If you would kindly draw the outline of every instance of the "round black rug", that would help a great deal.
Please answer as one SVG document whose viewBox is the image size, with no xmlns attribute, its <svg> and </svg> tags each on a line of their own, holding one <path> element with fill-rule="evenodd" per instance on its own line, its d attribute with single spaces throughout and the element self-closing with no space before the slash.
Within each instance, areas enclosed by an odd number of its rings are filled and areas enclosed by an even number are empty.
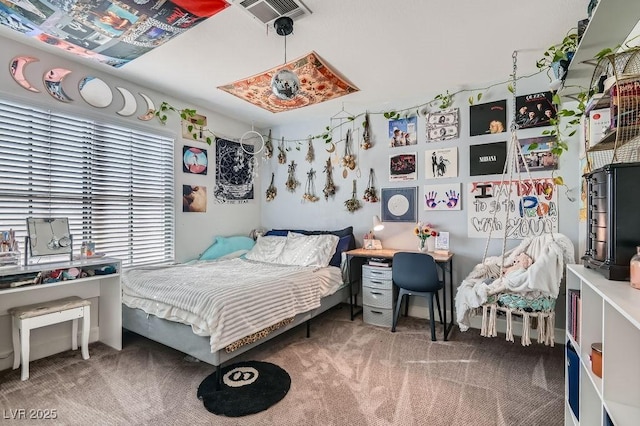
<svg viewBox="0 0 640 426">
<path fill-rule="evenodd" d="M 260 412 L 268 408 L 284 398 L 290 388 L 291 379 L 288 373 L 278 366 L 267 362 L 247 361 L 233 364 L 222 368 L 223 379 L 220 390 L 216 390 L 216 373 L 211 374 L 204 379 L 199 386 L 197 393 L 198 398 L 202 400 L 206 409 L 214 414 L 232 417 L 239 417 Z"/>
</svg>

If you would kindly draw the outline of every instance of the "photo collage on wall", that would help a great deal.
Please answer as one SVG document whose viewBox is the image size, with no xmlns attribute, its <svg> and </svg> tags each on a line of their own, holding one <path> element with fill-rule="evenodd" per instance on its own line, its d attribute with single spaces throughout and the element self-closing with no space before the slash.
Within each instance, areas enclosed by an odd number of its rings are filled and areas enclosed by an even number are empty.
<svg viewBox="0 0 640 426">
<path fill-rule="evenodd" d="M 465 193 L 469 196 L 471 192 L 463 190 L 461 182 L 454 180 L 459 176 L 458 147 L 441 144 L 460 138 L 460 117 L 458 108 L 448 108 L 442 110 L 425 113 L 424 139 L 428 145 L 423 158 L 424 172 L 417 170 L 419 152 L 393 153 L 389 156 L 389 182 L 405 182 L 418 180 L 418 172 L 429 182 L 422 187 L 422 210 L 429 211 L 462 210 L 462 199 Z M 515 120 L 516 129 L 525 129 L 550 125 L 550 119 L 556 117 L 557 112 L 550 91 L 517 96 L 518 113 L 514 115 L 513 104 L 508 107 L 506 98 L 469 106 L 469 135 L 474 142 L 469 144 L 468 176 L 483 176 L 496 175 L 498 184 L 505 170 L 509 135 L 511 122 Z M 518 142 L 524 157 L 519 162 L 522 171 L 526 165 L 531 172 L 550 172 L 558 166 L 558 156 L 553 154 L 554 138 L 549 136 L 537 136 L 532 132 L 529 138 L 527 134 L 519 135 Z M 388 120 L 389 147 L 393 149 L 413 144 L 422 135 L 414 135 L 416 124 L 415 118 Z M 557 201 L 540 199 L 537 204 L 550 209 L 549 217 L 557 217 Z M 540 178 L 545 182 L 534 189 L 541 198 L 545 195 L 543 185 L 549 186 L 548 177 Z M 537 228 L 529 231 L 512 231 L 512 235 L 536 234 Z M 396 197 L 391 207 L 399 211 L 398 205 L 407 205 Z M 483 231 L 469 232 L 470 238 L 485 235 Z M 382 216 L 390 215 L 388 206 L 382 205 Z M 475 137 L 482 141 L 482 136 L 487 136 L 486 143 L 475 143 Z M 470 219 L 472 226 L 478 225 L 480 218 Z M 546 224 L 556 230 L 553 218 Z M 407 188 L 384 188 L 387 194 L 389 189 L 412 190 Z M 526 198 L 527 203 L 533 203 L 532 198 Z M 476 195 L 468 201 L 473 204 Z M 526 225 L 536 228 L 527 221 Z M 527 120 L 523 115 L 526 110 Z M 395 217 L 398 222 L 403 219 Z M 489 182 L 497 183 L 489 178 Z"/>
<path fill-rule="evenodd" d="M 182 170 L 184 174 L 190 175 L 190 184 L 183 184 L 183 207 L 182 211 L 186 213 L 205 213 L 207 210 L 207 192 L 206 179 L 194 177 L 195 175 L 206 176 L 208 173 L 209 160 L 208 151 L 203 143 L 201 146 L 194 146 L 184 144 L 182 151 Z M 206 117 L 201 115 L 196 114 L 189 120 L 181 120 L 182 135 L 183 139 L 190 141 L 205 142 L 203 130 L 206 126 Z M 199 180 L 201 184 L 196 184 Z"/>
</svg>

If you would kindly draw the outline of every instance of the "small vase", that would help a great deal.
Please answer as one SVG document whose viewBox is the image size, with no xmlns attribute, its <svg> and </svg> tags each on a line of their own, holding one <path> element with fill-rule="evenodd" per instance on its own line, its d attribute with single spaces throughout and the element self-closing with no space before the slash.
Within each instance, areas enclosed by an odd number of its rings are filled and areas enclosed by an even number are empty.
<svg viewBox="0 0 640 426">
<path fill-rule="evenodd" d="M 418 251 L 422 252 L 426 252 L 427 250 L 428 249 L 426 243 L 425 245 L 425 240 L 420 240 L 418 248 Z"/>
</svg>

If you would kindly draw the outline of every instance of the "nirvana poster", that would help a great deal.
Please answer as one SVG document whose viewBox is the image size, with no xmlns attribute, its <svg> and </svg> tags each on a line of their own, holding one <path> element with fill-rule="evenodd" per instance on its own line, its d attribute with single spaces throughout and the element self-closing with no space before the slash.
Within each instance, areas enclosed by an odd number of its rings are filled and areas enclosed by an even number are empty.
<svg viewBox="0 0 640 426">
<path fill-rule="evenodd" d="M 217 203 L 243 203 L 254 199 L 254 190 L 253 186 L 254 166 L 254 145 L 244 144 L 219 138 L 216 138 L 216 183 L 214 191 L 214 196 Z"/>
</svg>

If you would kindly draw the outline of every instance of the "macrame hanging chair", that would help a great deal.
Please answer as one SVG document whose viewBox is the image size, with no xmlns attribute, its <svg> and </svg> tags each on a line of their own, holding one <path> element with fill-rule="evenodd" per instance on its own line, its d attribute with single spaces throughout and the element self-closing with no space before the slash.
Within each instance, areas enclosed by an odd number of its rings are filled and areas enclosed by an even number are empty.
<svg viewBox="0 0 640 426">
<path fill-rule="evenodd" d="M 507 205 L 505 221 L 499 225 L 504 232 L 500 256 L 487 257 L 494 226 L 490 227 L 481 263 L 475 266 L 458 288 L 456 299 L 456 313 L 460 331 L 466 331 L 470 324 L 470 314 L 482 314 L 481 336 L 497 337 L 496 325 L 498 314 L 504 314 L 506 321 L 506 340 L 513 342 L 513 316 L 522 317 L 522 346 L 531 345 L 531 329 L 537 329 L 537 341 L 553 347 L 555 338 L 555 305 L 564 271 L 565 264 L 574 262 L 574 248 L 570 238 L 554 232 L 552 226 L 544 226 L 542 235 L 526 238 L 515 248 L 506 251 L 507 229 L 512 211 L 523 213 L 522 198 L 515 204 L 513 190 L 514 178 L 519 188 L 523 184 L 529 188 L 536 188 L 517 137 L 517 125 L 514 117 L 510 127 L 511 135 L 500 187 L 504 188 L 505 182 L 509 183 L 506 204 L 501 201 L 503 191 L 497 191 L 495 205 Z M 513 110 L 516 113 L 517 52 L 514 50 L 512 82 Z M 492 224 L 497 225 L 497 209 L 494 209 Z M 523 169 L 527 176 L 524 180 L 522 175 Z"/>
</svg>

